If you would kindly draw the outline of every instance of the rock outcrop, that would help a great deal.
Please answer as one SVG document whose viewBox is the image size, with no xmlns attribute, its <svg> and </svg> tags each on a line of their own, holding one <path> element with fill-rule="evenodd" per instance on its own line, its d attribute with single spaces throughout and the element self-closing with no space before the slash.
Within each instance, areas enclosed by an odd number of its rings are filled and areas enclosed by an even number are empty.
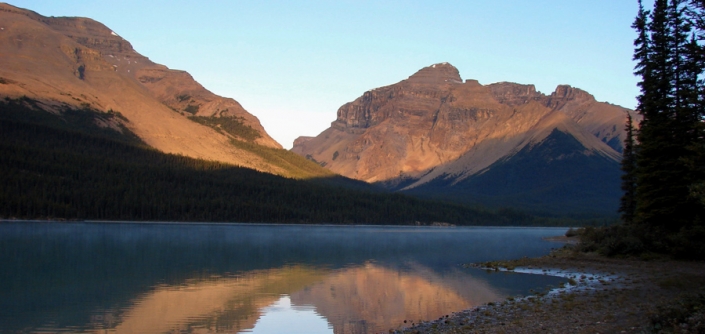
<svg viewBox="0 0 705 334">
<path fill-rule="evenodd" d="M 187 72 L 172 70 L 163 65 L 157 64 L 135 51 L 130 43 L 104 25 L 89 18 L 67 17 L 45 17 L 31 11 L 0 3 L 0 98 L 14 99 L 24 97 L 38 101 L 43 109 L 57 114 L 62 108 L 85 108 L 100 112 L 117 111 L 126 118 L 124 125 L 149 145 L 164 152 L 231 163 L 277 174 L 283 173 L 279 168 L 270 166 L 263 158 L 252 152 L 234 146 L 229 142 L 236 137 L 190 120 L 188 116 L 230 117 L 241 126 L 255 131 L 254 143 L 274 148 L 282 148 L 266 132 L 257 118 L 248 112 L 236 100 L 215 95 L 196 82 Z"/>
<path fill-rule="evenodd" d="M 448 187 L 485 172 L 496 163 L 509 159 L 523 149 L 536 146 L 551 136 L 557 130 L 576 140 L 581 146 L 582 154 L 604 159 L 618 169 L 626 115 L 634 112 L 621 107 L 596 101 L 593 96 L 579 89 L 561 84 L 550 96 L 537 92 L 534 86 L 504 82 L 484 86 L 473 80 L 462 81 L 457 69 L 449 64 L 443 63 L 426 67 L 399 83 L 370 90 L 354 101 L 344 105 L 337 111 L 337 118 L 329 128 L 313 139 L 297 140 L 292 151 L 314 159 L 333 171 L 352 178 L 383 184 L 393 189 L 411 191 L 439 179 L 450 180 Z"/>
</svg>

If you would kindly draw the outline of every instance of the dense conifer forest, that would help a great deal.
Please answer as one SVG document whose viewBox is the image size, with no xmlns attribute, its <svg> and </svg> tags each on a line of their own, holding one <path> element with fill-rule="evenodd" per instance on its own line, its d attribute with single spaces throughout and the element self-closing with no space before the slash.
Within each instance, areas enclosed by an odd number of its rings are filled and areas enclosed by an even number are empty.
<svg viewBox="0 0 705 334">
<path fill-rule="evenodd" d="M 405 195 L 388 193 L 369 185 L 337 176 L 310 180 L 281 177 L 231 165 L 162 153 L 148 147 L 124 127 L 102 128 L 95 126 L 97 120 L 105 123 L 122 116 L 114 112 L 102 113 L 89 110 L 62 110 L 60 116 L 37 109 L 37 102 L 28 99 L 12 100 L 0 101 L 0 218 L 157 221 L 367 224 L 408 224 L 442 222 L 460 225 L 538 225 L 572 223 L 560 220 L 549 221 L 509 210 L 492 212 L 455 204 L 421 200 Z M 274 149 L 262 148 L 274 159 L 284 159 L 290 151 L 268 152 Z M 243 147 L 258 146 L 247 142 L 233 142 Z"/>
<path fill-rule="evenodd" d="M 589 250 L 597 250 L 609 255 L 632 255 L 648 253 L 664 253 L 683 258 L 705 259 L 705 129 L 705 17 L 705 0 L 656 0 L 651 10 L 646 10 L 640 2 L 639 11 L 633 25 L 636 32 L 634 59 L 637 63 L 635 72 L 641 79 L 637 110 L 644 118 L 636 130 L 629 119 L 622 168 L 622 188 L 624 192 L 621 203 L 622 224 L 606 229 L 588 230 L 583 247 Z"/>
</svg>

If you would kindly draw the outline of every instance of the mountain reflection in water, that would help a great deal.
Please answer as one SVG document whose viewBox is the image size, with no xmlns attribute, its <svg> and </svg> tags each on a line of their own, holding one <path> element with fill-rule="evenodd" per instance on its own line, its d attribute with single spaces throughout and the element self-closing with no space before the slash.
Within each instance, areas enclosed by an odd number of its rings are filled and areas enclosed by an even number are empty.
<svg viewBox="0 0 705 334">
<path fill-rule="evenodd" d="M 250 272 L 238 277 L 192 282 L 176 286 L 161 286 L 137 299 L 133 305 L 125 310 L 119 323 L 110 333 L 160 333 L 178 331 L 196 332 L 200 329 L 232 332 L 252 328 L 259 317 L 262 309 L 273 304 L 280 299 L 280 295 L 289 294 L 324 278 L 327 271 L 297 266 L 275 269 Z"/>
<path fill-rule="evenodd" d="M 416 266 L 411 270 L 392 270 L 373 264 L 368 264 L 333 273 L 324 280 L 291 295 L 292 304 L 311 305 L 332 324 L 335 333 L 364 333 L 368 331 L 379 332 L 400 326 L 404 320 L 417 321 L 421 319 L 433 319 L 448 314 L 450 310 L 458 311 L 502 298 L 502 294 L 484 282 L 469 275 L 458 272 L 445 276 L 440 276 L 420 266 Z"/>
<path fill-rule="evenodd" d="M 460 267 L 461 263 L 546 254 L 553 244 L 540 240 L 542 236 L 561 235 L 565 229 L 458 228 L 454 229 L 367 227 L 210 225 L 34 223 L 28 222 L 0 222 L 0 310 L 0 332 L 143 333 L 272 333 L 284 331 L 290 333 L 358 333 L 381 332 L 423 319 L 431 319 L 491 301 L 560 283 L 561 279 L 542 276 L 487 272 Z"/>
<path fill-rule="evenodd" d="M 177 331 L 184 332 L 215 332 L 262 331 L 256 324 L 262 315 L 267 313 L 267 307 L 274 305 L 283 298 L 288 299 L 291 307 L 306 307 L 322 316 L 317 319 L 336 333 L 354 333 L 384 330 L 399 326 L 404 320 L 437 318 L 453 310 L 460 310 L 502 298 L 501 294 L 486 283 L 460 272 L 444 277 L 433 274 L 419 266 L 414 270 L 392 270 L 370 263 L 361 266 L 336 270 L 296 266 L 252 272 L 237 277 L 187 283 L 179 286 L 162 286 L 137 299 L 131 307 L 121 310 L 121 314 L 106 314 L 103 319 L 119 319 L 116 326 L 112 328 L 110 323 L 92 323 L 97 327 L 110 329 L 109 333 L 160 333 Z M 472 284 L 473 288 L 459 291 L 453 287 Z"/>
</svg>

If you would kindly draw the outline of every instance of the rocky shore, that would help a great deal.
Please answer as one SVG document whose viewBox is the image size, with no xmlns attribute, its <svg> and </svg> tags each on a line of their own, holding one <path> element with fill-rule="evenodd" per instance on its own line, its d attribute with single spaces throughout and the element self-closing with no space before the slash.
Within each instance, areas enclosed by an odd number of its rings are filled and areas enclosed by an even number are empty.
<svg viewBox="0 0 705 334">
<path fill-rule="evenodd" d="M 490 270 L 509 270 L 566 277 L 567 283 L 555 289 L 537 292 L 533 295 L 509 297 L 503 301 L 484 305 L 474 309 L 462 311 L 406 328 L 390 331 L 394 333 L 649 333 L 662 331 L 668 333 L 705 333 L 705 308 L 696 305 L 689 310 L 687 300 L 700 296 L 700 301 L 705 300 L 705 263 L 677 261 L 665 259 L 611 259 L 592 254 L 577 253 L 565 247 L 545 257 L 498 262 L 493 262 L 469 265 Z"/>
</svg>

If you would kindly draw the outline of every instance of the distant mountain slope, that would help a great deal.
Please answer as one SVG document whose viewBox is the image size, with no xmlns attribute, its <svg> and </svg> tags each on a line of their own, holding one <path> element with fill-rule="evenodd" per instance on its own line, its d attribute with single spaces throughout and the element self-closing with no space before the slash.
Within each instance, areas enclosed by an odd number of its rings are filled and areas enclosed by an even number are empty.
<svg viewBox="0 0 705 334">
<path fill-rule="evenodd" d="M 505 82 L 484 86 L 473 80 L 462 81 L 457 69 L 449 64 L 443 63 L 426 67 L 401 82 L 366 92 L 359 98 L 342 106 L 330 128 L 313 138 L 298 138 L 292 151 L 309 158 L 344 176 L 382 184 L 391 189 L 461 201 L 553 211 L 567 209 L 555 199 L 578 200 L 569 207 L 581 212 L 615 212 L 617 203 L 619 183 L 613 176 L 618 174 L 621 148 L 627 111 L 637 118 L 631 110 L 595 100 L 590 94 L 569 86 L 558 86 L 555 92 L 548 96 L 536 91 L 533 85 L 523 85 Z M 548 176 L 537 172 L 541 168 L 565 175 L 560 181 L 546 182 Z M 508 182 L 506 174 L 519 169 L 526 179 L 519 183 Z M 579 180 L 594 172 L 605 177 L 589 177 L 593 182 L 587 185 Z M 583 165 L 575 163 L 583 160 L 596 162 Z M 593 189 L 609 189 L 600 195 Z M 596 208 L 591 204 L 598 202 L 605 204 Z M 556 148 L 572 147 L 567 152 Z M 586 198 L 586 193 L 597 198 Z M 552 146 L 545 143 L 558 142 Z"/>
<path fill-rule="evenodd" d="M 287 168 L 271 163 L 271 159 L 261 153 L 268 149 L 279 150 L 278 155 L 287 156 L 279 144 L 268 135 L 257 118 L 249 113 L 235 100 L 218 96 L 205 89 L 186 72 L 169 69 L 165 66 L 154 63 L 134 50 L 130 43 L 102 24 L 87 18 L 65 17 L 45 17 L 31 11 L 0 3 L 0 94 L 0 98 L 18 99 L 27 98 L 37 102 L 36 107 L 59 115 L 63 109 L 85 109 L 101 113 L 118 112 L 125 118 L 116 120 L 140 138 L 144 143 L 161 151 L 197 158 L 225 162 L 285 176 L 308 177 L 331 175 L 329 171 L 315 167 L 304 170 Z M 295 165 L 300 164 L 299 157 L 288 155 Z"/>
<path fill-rule="evenodd" d="M 97 127 L 96 122 L 112 124 L 122 116 L 115 113 L 98 114 L 90 110 L 63 110 L 60 116 L 32 108 L 34 100 L 0 100 L 0 218 L 41 219 L 144 220 L 175 221 L 365 224 L 405 224 L 442 222 L 465 225 L 488 225 L 547 224 L 546 220 L 510 212 L 497 214 L 460 205 L 419 199 L 401 194 L 388 193 L 368 184 L 334 175 L 303 180 L 282 177 L 222 163 L 163 153 L 148 147 L 138 138 L 122 127 Z M 312 166 L 317 165 L 298 157 Z"/>
<path fill-rule="evenodd" d="M 606 214 L 615 213 L 621 193 L 619 186 L 621 173 L 615 161 L 611 158 L 598 153 L 586 154 L 584 146 L 570 134 L 554 129 L 547 137 L 524 147 L 515 154 L 501 159 L 482 171 L 460 180 L 452 175 L 441 175 L 417 187 L 407 188 L 404 193 L 426 197 L 454 200 L 457 202 L 481 204 L 488 207 L 505 207 L 509 206 L 531 212 L 551 212 L 561 214 Z"/>
</svg>

